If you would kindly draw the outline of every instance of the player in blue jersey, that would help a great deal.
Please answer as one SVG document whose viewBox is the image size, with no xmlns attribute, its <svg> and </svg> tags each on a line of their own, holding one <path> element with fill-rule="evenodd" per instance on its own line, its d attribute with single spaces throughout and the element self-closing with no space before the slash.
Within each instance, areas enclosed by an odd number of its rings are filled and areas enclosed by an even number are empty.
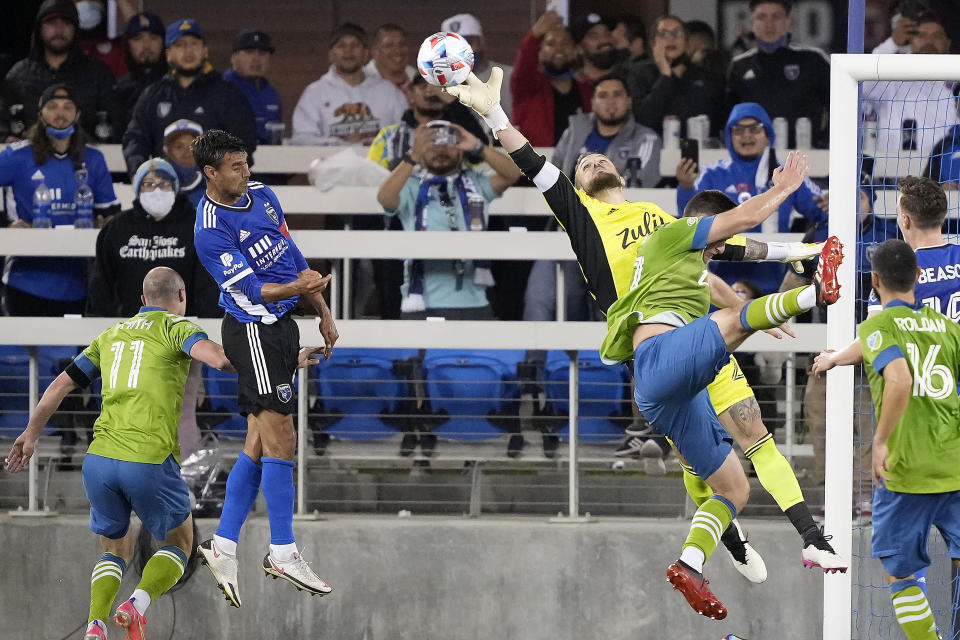
<svg viewBox="0 0 960 640">
<path fill-rule="evenodd" d="M 227 311 L 222 324 L 222 338 L 225 352 L 237 370 L 239 411 L 248 419 L 248 429 L 244 447 L 228 477 L 223 509 L 216 535 L 200 544 L 199 551 L 232 606 L 241 606 L 237 578 L 237 546 L 240 530 L 261 486 L 267 503 L 271 534 L 270 549 L 262 564 L 264 572 L 318 596 L 331 592 L 331 588 L 313 572 L 297 550 L 292 525 L 294 502 L 293 470 L 296 435 L 291 415 L 297 406 L 291 381 L 296 370 L 299 347 L 299 331 L 290 313 L 302 295 L 316 310 L 328 358 L 338 337 L 335 323 L 322 295 L 330 279 L 310 269 L 288 231 L 281 206 L 271 188 L 251 180 L 244 143 L 239 138 L 221 130 L 210 130 L 193 141 L 192 147 L 197 166 L 204 172 L 208 187 L 196 210 L 195 245 L 201 262 L 221 287 L 220 305 Z"/>
</svg>

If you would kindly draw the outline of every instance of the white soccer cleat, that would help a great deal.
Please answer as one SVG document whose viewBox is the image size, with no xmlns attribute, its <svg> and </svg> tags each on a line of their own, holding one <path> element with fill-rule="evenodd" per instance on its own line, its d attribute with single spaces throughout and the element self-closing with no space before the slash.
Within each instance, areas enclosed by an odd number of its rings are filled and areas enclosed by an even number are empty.
<svg viewBox="0 0 960 640">
<path fill-rule="evenodd" d="M 768 574 L 765 564 L 761 556 L 749 543 L 737 519 L 732 519 L 731 524 L 722 536 L 722 540 L 730 555 L 731 563 L 738 572 L 751 583 L 758 584 L 765 582 Z"/>
<path fill-rule="evenodd" d="M 846 572 L 849 565 L 849 560 L 837 554 L 829 543 L 832 536 L 824 536 L 822 526 L 819 532 L 819 537 L 812 543 L 804 547 L 802 554 L 802 565 L 809 568 L 820 568 L 826 573 Z"/>
<path fill-rule="evenodd" d="M 235 555 L 230 555 L 218 548 L 215 542 L 212 538 L 201 543 L 198 547 L 198 551 L 201 555 L 203 564 L 208 567 L 231 606 L 240 608 L 241 602 L 239 595 L 237 572 L 238 568 L 238 563 Z"/>
<path fill-rule="evenodd" d="M 263 564 L 264 572 L 275 579 L 280 578 L 288 581 L 301 591 L 305 590 L 313 595 L 323 596 L 332 592 L 332 588 L 318 576 L 314 572 L 298 551 L 291 560 L 280 562 L 268 554 L 264 557 Z"/>
</svg>

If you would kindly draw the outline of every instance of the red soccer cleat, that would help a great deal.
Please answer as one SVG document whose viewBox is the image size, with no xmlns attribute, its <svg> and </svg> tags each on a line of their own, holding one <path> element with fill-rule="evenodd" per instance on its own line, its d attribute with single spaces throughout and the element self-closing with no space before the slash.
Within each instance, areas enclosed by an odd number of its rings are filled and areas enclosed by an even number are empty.
<svg viewBox="0 0 960 640">
<path fill-rule="evenodd" d="M 727 611 L 724 606 L 708 587 L 709 581 L 703 578 L 702 574 L 695 571 L 681 561 L 677 561 L 669 566 L 666 573 L 667 579 L 673 586 L 675 590 L 679 590 L 684 596 L 689 604 L 697 613 L 716 620 L 723 620 L 727 615 Z"/>
<path fill-rule="evenodd" d="M 831 236 L 826 241 L 822 250 L 817 270 L 813 278 L 813 283 L 816 287 L 818 304 L 830 305 L 836 302 L 839 298 L 841 287 L 837 279 L 837 270 L 842 262 L 843 256 L 842 252 L 843 246 L 836 236 Z"/>
<path fill-rule="evenodd" d="M 139 612 L 134 605 L 132 599 L 126 601 L 118 607 L 113 617 L 114 622 L 126 631 L 126 640 L 145 640 L 146 636 L 145 634 L 146 620 Z"/>
</svg>

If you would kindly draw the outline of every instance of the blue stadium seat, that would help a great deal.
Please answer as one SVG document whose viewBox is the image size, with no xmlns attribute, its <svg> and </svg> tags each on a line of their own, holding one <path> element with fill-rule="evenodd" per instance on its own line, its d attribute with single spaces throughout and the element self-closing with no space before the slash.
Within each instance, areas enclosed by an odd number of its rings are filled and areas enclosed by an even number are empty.
<svg viewBox="0 0 960 640">
<path fill-rule="evenodd" d="M 587 442 L 599 442 L 621 438 L 631 418 L 628 371 L 623 365 L 609 366 L 603 364 L 596 350 L 578 352 L 579 392 L 579 419 L 578 432 L 581 440 Z M 546 390 L 548 399 L 554 414 L 567 417 L 569 413 L 569 358 L 564 351 L 550 351 L 547 357 L 545 368 Z M 569 424 L 565 423 L 555 431 L 564 439 L 569 439 Z"/>
<path fill-rule="evenodd" d="M 245 418 L 239 415 L 237 391 L 237 373 L 223 372 L 204 364 L 202 374 L 205 393 L 211 410 L 216 414 L 215 421 L 212 426 L 214 430 L 219 435 L 227 437 L 242 438 L 246 437 L 247 423 Z"/>
<path fill-rule="evenodd" d="M 319 413 L 317 422 L 323 433 L 343 438 L 358 439 L 372 439 L 392 436 L 399 432 L 408 418 L 402 417 L 412 411 L 409 376 L 398 370 L 396 363 L 419 356 L 416 349 L 339 349 L 334 350 L 331 358 L 313 367 L 312 371 L 318 398 Z"/>
<path fill-rule="evenodd" d="M 28 379 L 29 365 L 29 354 L 26 348 L 21 346 L 0 346 L 0 435 L 8 437 L 17 437 L 26 426 L 29 416 L 29 383 Z"/>
<path fill-rule="evenodd" d="M 424 360 L 424 372 L 427 396 L 435 419 L 443 421 L 431 430 L 436 435 L 453 439 L 476 440 L 496 438 L 510 431 L 519 432 L 519 424 L 516 420 L 517 406 L 512 400 L 519 396 L 517 365 L 525 359 L 524 350 L 427 350 Z"/>
</svg>

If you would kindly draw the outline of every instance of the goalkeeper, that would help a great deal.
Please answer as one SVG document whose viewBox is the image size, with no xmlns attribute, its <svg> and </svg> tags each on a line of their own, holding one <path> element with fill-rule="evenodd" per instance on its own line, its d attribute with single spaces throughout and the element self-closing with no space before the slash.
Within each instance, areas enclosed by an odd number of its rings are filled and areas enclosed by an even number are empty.
<svg viewBox="0 0 960 640">
<path fill-rule="evenodd" d="M 484 117 L 521 170 L 534 181 L 568 235 L 590 291 L 604 311 L 630 288 L 637 247 L 644 237 L 675 219 L 652 203 L 627 202 L 623 195 L 623 181 L 610 160 L 600 154 L 587 154 L 578 161 L 574 176 L 579 190 L 557 168 L 535 152 L 522 135 L 511 126 L 498 103 L 500 75 L 495 69 L 488 85 L 471 76 L 465 85 L 445 89 Z M 844 560 L 837 557 L 811 516 L 791 466 L 778 450 L 761 417 L 757 402 L 733 356 L 709 387 L 710 398 L 722 424 L 750 458 L 763 486 L 775 499 L 803 539 L 803 562 L 833 570 L 847 567 Z M 715 259 L 797 261 L 820 254 L 821 244 L 783 243 L 766 244 L 735 236 Z M 721 536 L 739 573 L 757 584 L 767 578 L 762 559 L 748 544 L 735 520 Z M 714 492 L 682 461 L 685 488 L 699 507 Z M 713 302 L 721 307 L 739 305 L 740 299 L 721 279 L 710 274 L 710 291 Z M 736 206 L 723 193 L 712 191 L 699 196 L 692 209 L 715 207 L 722 199 L 720 211 Z"/>
</svg>

